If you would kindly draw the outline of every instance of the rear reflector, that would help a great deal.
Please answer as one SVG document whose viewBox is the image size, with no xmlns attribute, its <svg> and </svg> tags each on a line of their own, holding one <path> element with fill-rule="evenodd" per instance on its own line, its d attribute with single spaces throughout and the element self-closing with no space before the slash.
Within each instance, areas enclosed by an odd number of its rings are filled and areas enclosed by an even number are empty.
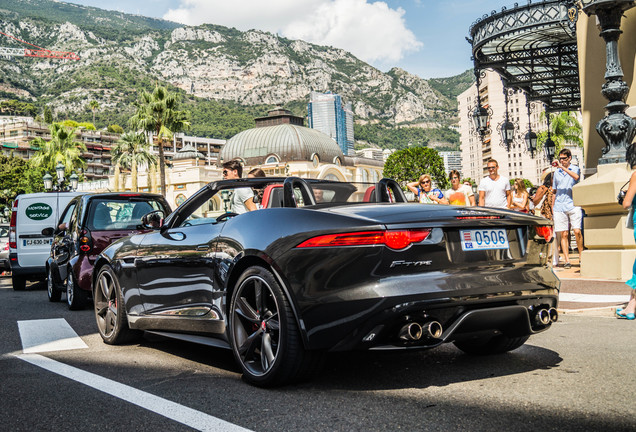
<svg viewBox="0 0 636 432">
<path fill-rule="evenodd" d="M 552 237 L 553 231 L 553 227 L 549 226 L 535 226 L 535 230 L 538 236 L 542 237 L 547 241 L 549 241 Z"/>
<path fill-rule="evenodd" d="M 357 232 L 325 235 L 318 236 L 307 240 L 298 245 L 297 248 L 329 247 L 348 246 L 356 246 L 385 245 L 392 249 L 399 250 L 407 247 L 414 243 L 418 243 L 428 238 L 432 230 L 430 229 L 421 229 L 417 230 L 398 230 Z"/>
</svg>

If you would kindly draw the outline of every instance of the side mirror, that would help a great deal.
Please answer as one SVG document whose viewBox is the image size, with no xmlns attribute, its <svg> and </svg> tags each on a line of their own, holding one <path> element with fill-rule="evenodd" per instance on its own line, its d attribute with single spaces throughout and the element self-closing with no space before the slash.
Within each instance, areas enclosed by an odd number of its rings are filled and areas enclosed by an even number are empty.
<svg viewBox="0 0 636 432">
<path fill-rule="evenodd" d="M 47 236 L 53 236 L 55 231 L 53 227 L 46 227 L 48 228 L 44 228 L 41 232 L 42 235 Z"/>
<path fill-rule="evenodd" d="M 148 229 L 158 229 L 162 227 L 164 219 L 164 212 L 160 210 L 156 210 L 146 214 L 141 218 L 142 226 Z"/>
</svg>

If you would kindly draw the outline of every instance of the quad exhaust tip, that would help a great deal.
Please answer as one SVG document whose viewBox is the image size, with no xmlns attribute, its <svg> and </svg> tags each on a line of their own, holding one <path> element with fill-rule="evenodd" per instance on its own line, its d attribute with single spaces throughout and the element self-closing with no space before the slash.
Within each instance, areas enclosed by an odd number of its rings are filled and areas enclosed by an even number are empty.
<svg viewBox="0 0 636 432">
<path fill-rule="evenodd" d="M 402 327 L 399 332 L 399 338 L 406 341 L 417 341 L 424 337 L 428 339 L 438 339 L 442 336 L 443 330 L 442 325 L 436 321 L 429 321 L 422 325 L 416 322 L 409 322 Z"/>
</svg>

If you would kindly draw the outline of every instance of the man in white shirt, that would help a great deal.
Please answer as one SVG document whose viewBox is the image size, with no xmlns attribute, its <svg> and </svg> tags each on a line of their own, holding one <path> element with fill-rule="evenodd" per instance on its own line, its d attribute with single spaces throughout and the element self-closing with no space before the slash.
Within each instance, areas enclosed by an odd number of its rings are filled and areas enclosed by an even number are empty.
<svg viewBox="0 0 636 432">
<path fill-rule="evenodd" d="M 479 204 L 483 206 L 501 208 L 505 209 L 509 208 L 511 200 L 511 189 L 509 179 L 498 174 L 498 164 L 496 160 L 490 159 L 487 164 L 489 175 L 483 178 L 478 187 L 479 195 Z"/>
<path fill-rule="evenodd" d="M 246 188 L 237 188 L 233 190 L 232 199 L 231 212 L 241 214 L 251 211 L 256 210 L 257 208 L 254 202 L 254 191 L 248 187 Z M 223 169 L 222 173 L 225 180 L 234 179 L 240 179 L 242 176 L 242 167 L 239 161 L 234 160 L 223 163 Z"/>
</svg>

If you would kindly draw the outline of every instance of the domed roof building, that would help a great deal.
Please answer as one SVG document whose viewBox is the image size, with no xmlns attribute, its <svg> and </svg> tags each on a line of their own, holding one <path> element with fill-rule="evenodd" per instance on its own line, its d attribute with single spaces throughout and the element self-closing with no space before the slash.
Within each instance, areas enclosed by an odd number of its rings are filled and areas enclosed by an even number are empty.
<svg viewBox="0 0 636 432">
<path fill-rule="evenodd" d="M 293 175 L 301 177 L 318 178 L 345 181 L 377 181 L 381 177 L 383 162 L 365 158 L 345 156 L 335 140 L 320 131 L 304 127 L 304 118 L 292 115 L 290 111 L 282 109 L 268 111 L 268 116 L 255 119 L 256 127 L 239 133 L 227 141 L 220 154 L 220 162 L 236 159 L 241 161 L 245 168 L 259 167 L 269 176 Z"/>
<path fill-rule="evenodd" d="M 245 165 L 253 166 L 283 162 L 313 161 L 317 158 L 318 162 L 342 164 L 344 156 L 338 144 L 327 135 L 316 130 L 292 124 L 281 124 L 273 126 L 258 127 L 241 132 L 228 140 L 221 152 L 221 157 L 226 161 L 239 158 Z"/>
</svg>

